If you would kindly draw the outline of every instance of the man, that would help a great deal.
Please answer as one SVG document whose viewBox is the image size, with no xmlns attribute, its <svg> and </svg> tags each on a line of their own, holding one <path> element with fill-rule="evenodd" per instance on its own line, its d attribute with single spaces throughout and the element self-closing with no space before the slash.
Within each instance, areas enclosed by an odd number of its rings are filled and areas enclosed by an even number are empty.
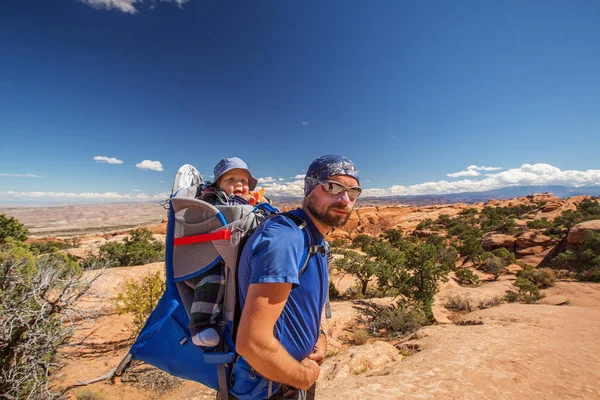
<svg viewBox="0 0 600 400">
<path fill-rule="evenodd" d="M 282 399 L 306 399 L 305 391 L 313 386 L 318 378 L 326 350 L 326 337 L 320 329 L 321 316 L 328 289 L 328 274 L 327 257 L 324 251 L 311 256 L 305 269 L 300 275 L 300 264 L 307 249 L 303 233 L 293 220 L 285 216 L 275 216 L 263 223 L 252 235 L 244 247 L 239 264 L 238 278 L 240 303 L 242 312 L 237 334 L 236 349 L 241 356 L 233 368 L 233 380 L 230 390 L 231 398 L 243 400 Z M 336 155 L 327 155 L 316 159 L 309 165 L 304 184 L 304 196 L 302 208 L 290 212 L 307 223 L 305 228 L 313 245 L 325 247 L 325 235 L 331 228 L 343 226 L 348 219 L 361 192 L 358 171 L 350 159 Z"/>
</svg>

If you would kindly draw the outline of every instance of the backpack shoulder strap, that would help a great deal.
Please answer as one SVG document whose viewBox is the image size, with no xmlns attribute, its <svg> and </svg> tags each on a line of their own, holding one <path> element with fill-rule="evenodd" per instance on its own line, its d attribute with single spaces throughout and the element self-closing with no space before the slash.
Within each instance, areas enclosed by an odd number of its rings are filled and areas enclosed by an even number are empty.
<svg viewBox="0 0 600 400">
<path fill-rule="evenodd" d="M 311 256 L 318 253 L 326 254 L 326 246 L 318 245 L 313 245 L 312 241 L 312 237 L 306 229 L 307 223 L 305 220 L 298 216 L 289 212 L 280 214 L 292 220 L 298 227 L 302 231 L 305 241 L 306 254 L 303 257 L 299 271 L 298 277 L 301 277 L 307 268 L 308 262 Z"/>
</svg>

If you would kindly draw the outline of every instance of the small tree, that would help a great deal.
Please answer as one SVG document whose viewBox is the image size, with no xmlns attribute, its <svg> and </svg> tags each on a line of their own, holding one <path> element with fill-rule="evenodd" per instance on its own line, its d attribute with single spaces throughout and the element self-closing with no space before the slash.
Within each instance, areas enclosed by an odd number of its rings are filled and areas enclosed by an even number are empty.
<svg viewBox="0 0 600 400">
<path fill-rule="evenodd" d="M 470 261 L 477 265 L 480 261 L 480 257 L 484 254 L 484 250 L 481 243 L 481 239 L 476 235 L 474 234 L 470 234 L 464 238 L 458 248 L 460 255 L 464 257 L 463 266 L 466 262 Z"/>
<path fill-rule="evenodd" d="M 369 281 L 375 274 L 377 263 L 371 260 L 371 257 L 363 255 L 351 250 L 342 251 L 343 257 L 333 261 L 332 267 L 343 272 L 351 274 L 357 278 L 361 285 L 361 294 L 366 296 Z"/>
<path fill-rule="evenodd" d="M 8 238 L 12 238 L 17 241 L 21 241 L 24 242 L 28 237 L 28 231 L 22 223 L 18 220 L 13 217 L 8 217 L 4 214 L 0 214 L 0 243 L 4 242 Z"/>
<path fill-rule="evenodd" d="M 464 284 L 473 284 L 478 282 L 479 281 L 479 277 L 471 270 L 467 268 L 459 268 L 455 270 L 455 275 L 459 282 L 459 283 Z"/>
<path fill-rule="evenodd" d="M 456 252 L 451 249 L 441 249 L 429 244 L 416 244 L 406 251 L 406 267 L 409 276 L 407 280 L 407 284 L 404 289 L 404 295 L 417 301 L 422 304 L 425 314 L 430 318 L 432 314 L 431 308 L 434 296 L 437 291 L 437 283 L 448 280 L 447 275 L 454 268 L 456 260 Z"/>
</svg>

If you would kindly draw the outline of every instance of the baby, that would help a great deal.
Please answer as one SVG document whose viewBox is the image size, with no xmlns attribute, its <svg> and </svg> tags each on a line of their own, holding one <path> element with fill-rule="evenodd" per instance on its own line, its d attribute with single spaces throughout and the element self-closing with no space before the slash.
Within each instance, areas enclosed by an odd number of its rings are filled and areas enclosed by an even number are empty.
<svg viewBox="0 0 600 400">
<path fill-rule="evenodd" d="M 219 343 L 220 336 L 216 328 L 219 321 L 225 288 L 225 273 L 223 264 L 219 263 L 197 277 L 198 282 L 194 291 L 194 298 L 190 313 L 190 327 L 192 342 L 198 346 L 213 347 Z M 214 181 L 199 199 L 214 205 L 243 205 L 253 204 L 252 200 L 258 201 L 263 199 L 252 192 L 259 181 L 251 174 L 246 163 L 238 157 L 222 159 L 214 168 Z"/>
</svg>

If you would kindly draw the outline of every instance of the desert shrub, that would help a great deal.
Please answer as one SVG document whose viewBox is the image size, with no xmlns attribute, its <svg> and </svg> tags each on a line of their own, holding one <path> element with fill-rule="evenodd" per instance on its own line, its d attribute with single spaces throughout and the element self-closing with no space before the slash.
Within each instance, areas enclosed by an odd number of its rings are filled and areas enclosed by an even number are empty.
<svg viewBox="0 0 600 400">
<path fill-rule="evenodd" d="M 515 263 L 515 254 L 507 249 L 502 247 L 492 251 L 492 253 L 496 256 L 500 257 L 507 266 L 511 264 Z"/>
<path fill-rule="evenodd" d="M 520 297 L 520 296 L 519 292 L 511 290 L 510 290 L 506 292 L 505 299 L 506 301 L 511 303 L 519 301 Z"/>
<path fill-rule="evenodd" d="M 32 252 L 37 255 L 38 254 L 52 253 L 64 249 L 69 248 L 68 244 L 58 241 L 40 241 L 38 242 L 30 242 L 29 245 Z"/>
<path fill-rule="evenodd" d="M 90 389 L 81 389 L 75 393 L 75 396 L 76 400 L 102 400 L 105 398 L 103 394 L 99 392 L 94 391 Z"/>
<path fill-rule="evenodd" d="M 474 284 L 478 282 L 480 277 L 471 270 L 467 268 L 457 268 L 455 271 L 455 275 L 459 282 L 459 283 L 464 284 Z"/>
<path fill-rule="evenodd" d="M 335 285 L 332 281 L 330 281 L 328 291 L 329 289 L 329 295 L 330 299 L 337 299 L 341 297 L 341 295 L 339 291 Z"/>
<path fill-rule="evenodd" d="M 493 275 L 493 280 L 497 280 L 500 275 L 503 271 L 507 264 L 502 258 L 497 256 L 492 253 L 486 253 L 483 266 L 484 271 Z"/>
<path fill-rule="evenodd" d="M 339 238 L 337 239 L 335 239 L 331 242 L 330 243 L 331 248 L 342 248 L 346 246 L 347 245 L 347 241 L 343 239 Z"/>
<path fill-rule="evenodd" d="M 398 246 L 404 239 L 404 234 L 402 229 L 388 229 L 380 236 L 383 238 L 388 241 L 389 244 L 396 247 L 400 247 Z"/>
<path fill-rule="evenodd" d="M 364 344 L 368 341 L 369 337 L 367 330 L 363 329 L 356 329 L 352 334 L 351 340 L 352 344 L 357 345 L 362 345 Z"/>
<path fill-rule="evenodd" d="M 371 244 L 372 242 L 376 240 L 376 239 L 368 235 L 364 234 L 358 234 L 352 241 L 352 247 L 357 248 L 362 248 L 363 246 Z"/>
<path fill-rule="evenodd" d="M 554 267 L 563 268 L 567 268 L 574 271 L 578 280 L 600 282 L 600 233 L 592 231 L 587 231 L 578 249 L 568 250 L 556 256 L 552 263 Z"/>
<path fill-rule="evenodd" d="M 445 304 L 445 307 L 450 310 L 461 312 L 470 312 L 476 310 L 474 302 L 469 296 L 465 295 L 455 295 L 448 298 Z"/>
<path fill-rule="evenodd" d="M 0 214 L 0 243 L 4 242 L 6 238 L 11 238 L 17 241 L 24 242 L 28 237 L 28 231 L 22 223 L 17 219 L 13 217 L 8 217 L 4 214 Z"/>
<path fill-rule="evenodd" d="M 490 297 L 484 299 L 480 301 L 479 302 L 477 306 L 478 309 L 484 309 L 500 305 L 503 301 L 503 300 L 502 296 L 496 296 L 498 295 Z"/>
<path fill-rule="evenodd" d="M 437 230 L 437 227 L 433 220 L 429 218 L 428 218 L 418 223 L 420 224 L 418 224 L 416 227 L 417 230 Z"/>
<path fill-rule="evenodd" d="M 459 312 L 470 312 L 475 311 L 480 309 L 484 309 L 496 306 L 502 303 L 503 300 L 501 296 L 494 296 L 490 297 L 477 301 L 471 298 L 467 295 L 458 295 L 458 294 L 448 298 L 444 306 L 448 309 Z"/>
<path fill-rule="evenodd" d="M 404 335 L 416 332 L 423 326 L 428 324 L 428 318 L 419 303 L 411 303 L 400 301 L 396 305 L 382 306 L 376 306 L 375 316 L 372 322 L 373 327 L 375 331 L 384 331 L 389 334 Z"/>
<path fill-rule="evenodd" d="M 527 227 L 531 229 L 546 229 L 553 228 L 554 224 L 546 219 L 541 219 L 537 220 L 527 221 Z"/>
<path fill-rule="evenodd" d="M 470 208 L 470 207 L 460 211 L 459 215 L 463 217 L 473 217 L 480 213 L 474 208 Z"/>
<path fill-rule="evenodd" d="M 514 285 L 518 290 L 518 299 L 523 301 L 526 303 L 534 303 L 546 296 L 541 291 L 537 284 L 524 277 L 517 277 L 516 282 L 515 280 Z"/>
<path fill-rule="evenodd" d="M 117 311 L 120 315 L 130 313 L 133 315 L 132 337 L 135 337 L 140 332 L 144 325 L 146 320 L 155 307 L 163 293 L 165 288 L 165 281 L 160 271 L 153 273 L 148 273 L 137 280 L 128 280 L 125 285 L 125 291 L 118 294 L 116 301 L 116 307 Z"/>
<path fill-rule="evenodd" d="M 12 238 L 6 238 L 0 245 L 0 392 L 3 398 L 12 399 L 56 398 L 58 394 L 50 392 L 48 378 L 61 368 L 54 358 L 58 348 L 66 344 L 75 327 L 75 322 L 86 316 L 86 313 L 74 307 L 75 301 L 88 291 L 92 281 L 100 275 L 84 278 L 81 267 L 64 254 L 55 252 L 36 257 L 31 252 L 28 245 Z"/>
<path fill-rule="evenodd" d="M 116 242 L 110 242 L 106 243 L 100 247 L 99 252 L 100 258 L 106 260 L 113 266 L 130 266 L 141 265 L 152 262 L 163 260 L 165 246 L 154 238 L 148 229 L 143 228 L 131 231 L 129 235 L 122 243 Z"/>
<path fill-rule="evenodd" d="M 569 229 L 583 219 L 583 215 L 581 212 L 577 211 L 570 210 L 566 210 L 554 220 L 554 226 L 559 229 L 562 228 L 567 228 Z"/>
</svg>

